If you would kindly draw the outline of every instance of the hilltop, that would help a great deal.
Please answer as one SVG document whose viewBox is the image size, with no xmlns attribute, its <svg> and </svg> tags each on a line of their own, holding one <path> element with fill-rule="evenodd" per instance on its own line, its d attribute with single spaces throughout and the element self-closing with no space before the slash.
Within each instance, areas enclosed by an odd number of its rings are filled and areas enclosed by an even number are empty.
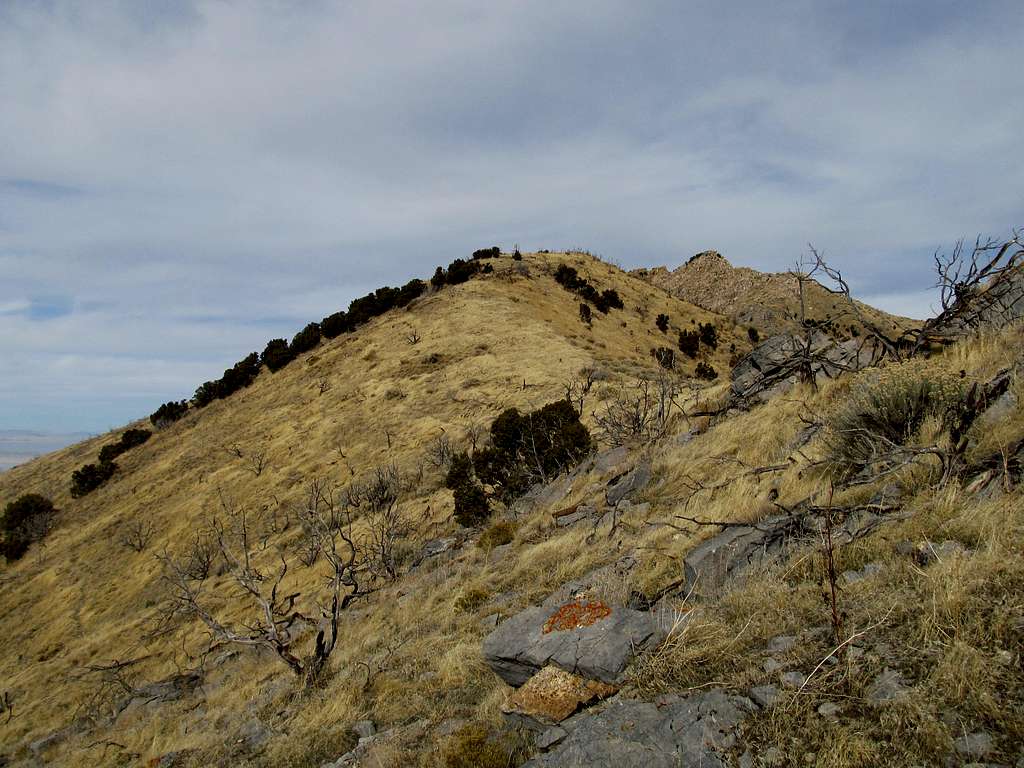
<svg viewBox="0 0 1024 768">
<path fill-rule="evenodd" d="M 800 327 L 800 314 L 798 282 L 793 272 L 766 273 L 743 267 L 735 267 L 717 251 L 705 251 L 695 255 L 673 271 L 663 267 L 633 270 L 632 274 L 683 300 L 729 317 L 735 324 L 756 329 L 763 338 L 785 332 L 792 333 Z M 847 337 L 864 332 L 864 326 L 851 310 L 845 299 L 812 280 L 808 284 L 806 311 L 808 319 L 835 322 L 837 332 Z M 857 301 L 856 307 L 868 319 L 888 331 L 894 332 L 916 325 L 915 321 L 892 315 Z"/>
<path fill-rule="evenodd" d="M 1024 734 L 1021 477 L 1024 425 L 1019 377 L 1024 341 L 1020 323 L 990 322 L 926 355 L 884 360 L 858 372 L 816 357 L 760 400 L 738 395 L 729 373 L 761 358 L 749 324 L 708 292 L 687 301 L 588 253 L 484 253 L 483 266 L 464 282 L 432 288 L 300 353 L 277 371 L 253 365 L 252 381 L 157 428 L 144 419 L 0 473 L 0 505 L 33 492 L 54 501 L 53 527 L 0 573 L 0 757 L 11 765 L 290 766 L 433 766 L 446 768 L 579 765 L 944 765 L 949 760 L 1013 761 Z M 121 444 L 111 476 L 88 493 L 71 495 L 71 473 Z M 864 426 L 877 402 L 891 403 L 885 437 Z M 459 497 L 488 499 L 489 512 L 457 521 Z M 339 639 L 321 674 L 308 674 L 332 634 Z M 762 282 L 755 274 L 733 294 L 747 298 Z M 708 274 L 734 268 L 704 255 Z M 346 596 L 331 632 L 332 596 Z"/>
</svg>

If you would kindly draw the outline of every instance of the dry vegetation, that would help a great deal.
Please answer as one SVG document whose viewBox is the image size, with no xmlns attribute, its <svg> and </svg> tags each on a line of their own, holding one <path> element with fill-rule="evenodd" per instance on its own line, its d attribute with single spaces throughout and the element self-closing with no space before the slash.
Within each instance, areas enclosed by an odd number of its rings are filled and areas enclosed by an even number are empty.
<svg viewBox="0 0 1024 768">
<path fill-rule="evenodd" d="M 353 724 L 367 717 L 393 733 L 370 748 L 366 765 L 503 766 L 528 747 L 502 727 L 500 707 L 509 689 L 485 666 L 480 649 L 489 614 L 510 615 L 571 580 L 634 553 L 640 563 L 626 574 L 607 567 L 593 597 L 609 605 L 623 605 L 634 590 L 653 596 L 679 580 L 685 553 L 716 530 L 684 519 L 754 521 L 827 489 L 826 433 L 800 441 L 807 420 L 826 422 L 859 384 L 849 377 L 815 390 L 801 385 L 770 404 L 720 419 L 688 418 L 648 385 L 648 395 L 670 414 L 639 431 L 653 459 L 653 481 L 612 530 L 554 526 L 549 505 L 514 515 L 500 508 L 482 534 L 461 530 L 452 519 L 452 495 L 443 486 L 445 462 L 505 408 L 535 409 L 566 394 L 583 404 L 584 421 L 601 437 L 600 415 L 634 397 L 640 376 L 656 383 L 661 375 L 649 349 L 665 342 L 654 318 L 669 315 L 672 334 L 708 321 L 718 324 L 719 348 L 706 360 L 725 373 L 732 355 L 750 348 L 746 328 L 661 293 L 634 277 L 582 254 L 525 254 L 523 260 L 496 259 L 494 273 L 422 299 L 321 346 L 274 375 L 264 370 L 252 386 L 164 429 L 120 460 L 120 474 L 86 498 L 70 499 L 67 478 L 109 438 L 99 437 L 0 475 L 0 502 L 29 491 L 48 495 L 58 505 L 58 522 L 47 540 L 1 574 L 0 617 L 7 641 L 0 650 L 0 687 L 9 694 L 10 717 L 0 717 L 0 740 L 13 758 L 29 759 L 27 744 L 75 721 L 111 713 L 127 691 L 193 668 L 204 668 L 203 698 L 129 705 L 108 727 L 71 733 L 45 752 L 55 765 L 132 765 L 181 749 L 188 765 L 319 766 L 354 746 Z M 954 738 L 981 727 L 997 735 L 1003 754 L 1024 738 L 1022 517 L 1017 488 L 980 500 L 955 483 L 936 489 L 933 465 L 907 465 L 892 479 L 909 489 L 905 517 L 837 551 L 840 571 L 878 562 L 884 573 L 842 588 L 842 630 L 863 635 L 775 708 L 748 721 L 744 737 L 758 752 L 777 745 L 790 766 L 936 765 Z M 401 480 L 397 508 L 410 531 L 392 544 L 397 577 L 375 579 L 375 591 L 344 611 L 327 673 L 313 686 L 300 686 L 270 652 L 221 646 L 212 652 L 200 621 L 166 629 L 168 591 L 158 554 L 185 554 L 204 522 L 224 501 L 281 522 L 266 540 L 284 547 L 301 540 L 299 513 L 313 478 L 326 478 L 341 488 L 373 480 L 376 468 L 392 466 Z M 780 633 L 802 636 L 789 661 L 808 673 L 834 650 L 820 554 L 814 547 L 742 582 L 715 601 L 699 603 L 680 594 L 659 610 L 673 631 L 664 647 L 634 664 L 629 693 L 721 686 L 740 691 L 773 678 L 764 668 L 766 642 Z M 1024 354 L 1024 334 L 1016 328 L 956 346 L 923 365 L 983 381 Z M 577 300 L 550 277 L 560 263 L 569 263 L 599 286 L 616 288 L 626 307 L 580 322 Z M 689 379 L 677 372 L 671 398 L 691 412 L 716 410 L 728 390 L 727 375 L 710 384 Z M 286 573 L 280 591 L 323 603 L 330 595 L 322 560 Z M 881 710 L 866 703 L 866 688 L 884 667 L 897 668 L 909 683 L 907 698 Z M 229 572 L 212 572 L 209 589 L 219 615 L 242 622 L 248 605 Z M 1020 406 L 971 444 L 976 455 L 996 453 L 1024 433 Z M 924 567 L 896 550 L 900 541 L 961 542 L 965 550 Z M 411 569 L 424 542 L 443 537 L 472 538 L 449 558 Z M 564 508 L 589 498 L 606 478 L 593 470 L 582 472 L 556 503 Z M 839 493 L 835 503 L 858 503 L 879 489 L 868 484 Z M 258 750 L 245 743 L 246 727 L 257 720 L 269 732 Z M 369 538 L 374 517 L 359 511 L 352 527 Z M 146 521 L 145 545 L 125 547 L 133 527 Z M 825 700 L 842 706 L 841 718 L 822 718 L 816 710 Z M 312 652 L 314 631 L 296 647 L 299 655 Z M 111 663 L 132 661 L 112 676 Z"/>
<path fill-rule="evenodd" d="M 510 406 L 530 410 L 563 396 L 565 383 L 583 368 L 599 368 L 605 377 L 587 397 L 587 415 L 617 388 L 655 365 L 648 350 L 659 341 L 653 317 L 664 310 L 679 324 L 722 320 L 670 297 L 652 297 L 647 285 L 583 254 L 528 254 L 519 263 L 503 257 L 492 274 L 420 299 L 408 310 L 393 311 L 356 332 L 323 344 L 276 374 L 263 371 L 252 386 L 180 420 L 119 459 L 119 475 L 87 497 L 73 500 L 67 491 L 72 470 L 93 459 L 105 435 L 0 474 L 0 499 L 37 491 L 53 499 L 60 512 L 56 528 L 45 542 L 3 573 L 1 619 L 9 640 L 0 651 L 0 686 L 10 693 L 14 717 L 0 725 L 4 745 L 25 744 L 65 727 L 76 716 L 95 716 L 97 677 L 87 667 L 140 658 L 130 669 L 133 683 L 153 682 L 197 663 L 196 650 L 206 644 L 198 622 L 187 633 L 159 634 L 168 591 L 157 555 L 165 551 L 182 555 L 223 497 L 254 514 L 293 515 L 292 527 L 280 534 L 284 541 L 299 527 L 294 514 L 314 477 L 344 485 L 369 479 L 378 467 L 394 464 L 406 484 L 398 504 L 414 531 L 402 546 L 407 560 L 426 540 L 458 533 L 442 471 L 430 461 L 428 445 L 443 434 L 464 450 L 472 432 Z M 495 717 L 502 687 L 479 659 L 480 612 L 456 611 L 454 602 L 469 582 L 480 579 L 496 595 L 506 591 L 505 612 L 599 559 L 575 532 L 548 539 L 540 513 L 515 534 L 532 556 L 509 558 L 501 569 L 489 566 L 486 548 L 470 548 L 455 562 L 386 586 L 341 623 L 343 636 L 330 661 L 336 675 L 318 690 L 294 702 L 285 669 L 246 652 L 213 671 L 202 710 L 187 711 L 193 704 L 163 703 L 158 719 L 131 707 L 116 721 L 116 737 L 75 735 L 51 749 L 51 757 L 72 766 L 85 749 L 92 764 L 121 764 L 132 753 L 148 758 L 171 750 L 196 749 L 210 755 L 232 752 L 219 726 L 251 720 L 257 701 L 279 736 L 268 743 L 267 764 L 286 764 L 284 753 L 327 738 L 320 729 L 346 734 L 346 724 L 371 715 L 383 728 L 424 716 Z M 626 305 L 585 325 L 578 319 L 578 301 L 549 276 L 561 263 L 569 263 L 603 287 L 616 287 Z M 319 571 L 300 568 L 289 571 L 281 591 L 301 591 L 310 598 L 327 595 Z M 229 574 L 213 574 L 210 587 L 228 617 L 245 605 Z M 123 545 L 131 524 L 144 519 L 149 540 L 139 552 Z M 727 369 L 729 340 L 710 359 Z M 410 325 L 416 327 L 417 344 L 407 343 Z"/>
</svg>

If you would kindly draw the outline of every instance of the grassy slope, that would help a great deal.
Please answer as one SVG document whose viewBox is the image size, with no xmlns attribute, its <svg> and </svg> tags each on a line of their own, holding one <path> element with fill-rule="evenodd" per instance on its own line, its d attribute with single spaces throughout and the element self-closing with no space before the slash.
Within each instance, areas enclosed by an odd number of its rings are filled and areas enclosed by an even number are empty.
<svg viewBox="0 0 1024 768">
<path fill-rule="evenodd" d="M 510 405 L 534 407 L 561 395 L 561 383 L 580 366 L 596 362 L 613 374 L 588 398 L 587 413 L 651 361 L 647 350 L 665 338 L 652 327 L 655 314 L 665 311 L 682 324 L 711 317 L 599 263 L 578 256 L 526 256 L 534 277 L 510 282 L 498 275 L 428 297 L 409 312 L 392 313 L 350 339 L 335 340 L 227 402 L 212 405 L 192 424 L 178 424 L 124 457 L 124 477 L 83 500 L 71 502 L 63 491 L 71 469 L 95 455 L 101 440 L 46 457 L 0 478 L 1 498 L 27 490 L 51 491 L 64 509 L 62 524 L 44 547 L 4 574 L 2 623 L 10 642 L 0 649 L 0 668 L 20 714 L 0 731 L 3 744 L 17 744 L 61 726 L 92 689 L 72 679 L 86 663 L 154 653 L 138 672 L 149 681 L 172 672 L 176 646 L 167 640 L 144 647 L 137 642 L 162 593 L 151 551 L 179 544 L 224 489 L 244 504 L 297 499 L 306 480 L 321 473 L 341 481 L 391 459 L 407 472 L 422 460 L 425 443 L 443 428 L 455 436 Z M 124 751 L 85 745 L 109 737 L 145 758 L 183 747 L 199 749 L 195 764 L 247 764 L 226 737 L 256 715 L 276 733 L 254 765 L 317 765 L 346 751 L 348 725 L 364 716 L 398 730 L 372 754 L 369 765 L 444 765 L 445 740 L 422 736 L 419 720 L 434 726 L 451 717 L 496 724 L 507 688 L 481 662 L 482 617 L 497 611 L 508 615 L 570 579 L 634 551 L 641 565 L 623 580 L 612 575 L 599 588 L 605 600 L 622 601 L 632 587 L 652 591 L 677 579 L 687 550 L 714 530 L 645 525 L 681 513 L 726 520 L 753 520 L 771 510 L 769 492 L 776 490 L 783 505 L 825 488 L 822 478 L 799 467 L 743 480 L 686 506 L 694 478 L 713 483 L 739 468 L 803 459 L 790 448 L 805 413 L 828 414 L 858 385 L 847 378 L 815 392 L 801 388 L 753 411 L 729 417 L 684 444 L 673 434 L 651 449 L 655 478 L 645 493 L 651 511 L 627 514 L 614 537 L 588 538 L 589 528 L 555 529 L 546 507 L 520 517 L 512 547 L 500 561 L 469 544 L 452 563 L 406 575 L 345 621 L 345 641 L 332 659 L 335 675 L 323 690 L 293 698 L 291 680 L 275 662 L 246 653 L 212 670 L 200 710 L 193 700 L 125 713 L 113 733 L 78 737 L 52 751 L 58 764 L 121 764 Z M 856 657 L 816 675 L 805 690 L 749 722 L 744 736 L 757 754 L 777 745 L 789 766 L 937 765 L 954 738 L 982 727 L 997 737 L 1000 762 L 1013 762 L 1012 745 L 1024 735 L 1021 639 L 1024 534 L 1019 491 L 982 501 L 954 487 L 933 492 L 919 473 L 906 477 L 912 515 L 841 551 L 840 570 L 878 561 L 884 573 L 846 588 L 841 595 L 847 633 L 864 631 Z M 684 633 L 635 666 L 632 684 L 642 693 L 719 685 L 738 690 L 778 679 L 763 670 L 769 638 L 828 625 L 817 554 L 801 551 L 779 570 L 754 576 L 716 602 L 698 605 L 679 599 L 676 609 L 697 612 Z M 965 344 L 930 362 L 982 381 L 1021 358 L 1024 337 L 1018 328 Z M 591 332 L 576 319 L 576 302 L 542 272 L 568 257 L 602 287 L 617 287 L 627 310 L 597 317 Z M 431 468 L 404 503 L 421 540 L 453 532 L 450 494 L 440 488 L 440 472 Z M 900 540 L 960 540 L 971 552 L 923 568 L 893 549 Z M 901 670 L 911 687 L 907 700 L 878 711 L 865 702 L 866 686 L 885 667 Z M 156 521 L 158 533 L 149 553 L 133 554 L 114 542 L 118 524 L 141 513 Z M 801 639 L 785 667 L 809 672 L 831 650 L 827 633 Z M 988 453 L 1024 431 L 1020 406 L 995 429 L 978 436 L 979 450 Z M 258 479 L 220 445 L 266 446 L 271 465 Z M 578 479 L 558 507 L 594 496 L 597 472 Z M 823 700 L 841 703 L 842 715 L 830 721 L 815 712 Z M 315 590 L 312 571 L 302 571 L 295 584 Z M 412 325 L 424 339 L 412 348 L 403 339 Z M 331 390 L 318 396 L 315 382 L 327 374 Z M 823 450 L 817 441 L 803 450 L 812 458 Z M 724 370 L 728 339 L 714 364 Z M 434 353 L 447 355 L 439 365 L 425 362 Z M 713 398 L 726 387 L 720 383 L 706 391 Z M 699 425 L 679 421 L 678 434 Z"/>
<path fill-rule="evenodd" d="M 419 299 L 411 310 L 391 312 L 360 331 L 325 343 L 275 375 L 264 371 L 251 387 L 186 418 L 120 458 L 121 471 L 112 482 L 81 500 L 71 500 L 67 491 L 71 471 L 94 457 L 115 434 L 89 440 L 0 475 L 0 501 L 31 491 L 49 494 L 61 510 L 60 523 L 44 545 L 4 572 L 0 618 L 7 641 L 0 649 L 0 672 L 19 715 L 0 729 L 0 740 L 13 746 L 63 726 L 90 694 L 90 681 L 75 682 L 85 665 L 148 655 L 135 670 L 141 679 L 153 680 L 172 672 L 176 649 L 170 640 L 144 645 L 139 640 L 157 616 L 164 591 L 154 553 L 167 548 L 180 551 L 223 493 L 247 508 L 298 502 L 308 479 L 323 475 L 341 483 L 391 461 L 407 474 L 416 473 L 431 439 L 445 432 L 461 443 L 470 424 L 486 424 L 505 407 L 535 408 L 562 395 L 562 383 L 583 366 L 597 364 L 611 373 L 611 382 L 653 365 L 648 349 L 667 342 L 653 325 L 655 314 L 667 311 L 678 324 L 722 319 L 654 291 L 618 270 L 583 255 L 526 255 L 531 278 L 515 275 L 510 258 L 495 261 L 496 274 Z M 476 622 L 451 614 L 452 586 L 432 590 L 394 616 L 393 595 L 380 597 L 350 631 L 355 640 L 339 654 L 338 667 L 372 656 L 377 643 L 402 637 L 409 665 L 440 665 L 443 685 L 455 698 L 472 677 L 472 700 L 498 685 L 480 669 Z M 400 697 L 357 695 L 350 680 L 342 674 L 323 707 L 309 703 L 304 719 L 311 729 L 321 716 L 336 725 L 370 707 L 384 724 L 436 708 L 437 684 L 432 682 L 426 701 L 407 688 Z M 217 745 L 223 734 L 210 730 L 183 735 L 174 715 L 162 712 L 159 721 L 144 717 L 126 727 L 119 721 L 117 741 L 143 756 L 174 748 Z M 627 309 L 596 317 L 589 330 L 577 318 L 578 301 L 546 275 L 562 262 L 574 263 L 601 288 L 617 287 Z M 453 531 L 450 494 L 440 488 L 440 472 L 429 467 L 425 479 L 402 503 L 420 541 Z M 208 692 L 207 715 L 243 710 L 265 667 L 243 657 L 239 666 L 253 665 L 240 691 L 232 685 Z M 146 553 L 134 553 L 117 542 L 127 523 L 140 518 L 152 523 L 156 533 Z M 269 467 L 257 477 L 246 465 L 253 451 L 265 451 Z M 511 577 L 538 587 L 530 563 L 520 563 Z M 727 371 L 729 331 L 711 362 Z M 298 573 L 295 584 L 307 591 L 319 587 L 319 576 Z M 404 340 L 413 327 L 423 339 L 413 347 Z M 440 640 L 450 649 L 440 657 L 434 652 Z M 227 449 L 237 445 L 247 457 L 241 460 Z M 264 674 L 275 679 L 281 671 L 271 664 Z M 319 380 L 328 379 L 331 388 L 320 395 Z M 399 589 L 417 588 L 409 579 Z M 67 744 L 53 751 L 68 754 Z"/>
</svg>

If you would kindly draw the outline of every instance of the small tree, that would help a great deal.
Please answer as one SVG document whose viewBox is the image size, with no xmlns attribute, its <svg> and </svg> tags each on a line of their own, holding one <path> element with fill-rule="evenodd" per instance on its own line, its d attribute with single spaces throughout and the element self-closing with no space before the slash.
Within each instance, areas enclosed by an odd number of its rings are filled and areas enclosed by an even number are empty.
<svg viewBox="0 0 1024 768">
<path fill-rule="evenodd" d="M 662 333 L 666 333 L 668 329 L 670 317 L 666 314 L 662 313 L 657 315 L 656 322 L 656 326 Z"/>
<path fill-rule="evenodd" d="M 161 405 L 149 418 L 151 422 L 156 429 L 163 429 L 186 415 L 188 410 L 188 400 L 170 401 Z"/>
<path fill-rule="evenodd" d="M 592 313 L 588 304 L 584 303 L 580 303 L 579 308 L 579 317 L 582 322 L 589 326 L 592 324 Z"/>
<path fill-rule="evenodd" d="M 713 323 L 701 323 L 698 327 L 701 343 L 713 350 L 717 349 L 718 342 L 717 331 Z"/>
<path fill-rule="evenodd" d="M 293 357 L 313 349 L 320 343 L 321 335 L 320 325 L 317 323 L 310 323 L 295 335 L 290 345 L 290 351 Z"/>
<path fill-rule="evenodd" d="M 0 521 L 0 532 L 3 536 L 0 546 L 0 553 L 9 561 L 20 559 L 32 543 L 42 539 L 50 529 L 55 511 L 53 503 L 47 498 L 38 494 L 30 493 L 21 496 L 6 505 Z"/>
<path fill-rule="evenodd" d="M 681 331 L 679 335 L 678 344 L 679 349 L 688 357 L 692 359 L 697 357 L 699 351 L 700 335 L 697 331 L 686 330 L 688 331 Z"/>
<path fill-rule="evenodd" d="M 73 498 L 81 498 L 104 484 L 117 471 L 118 467 L 114 461 L 95 464 L 87 464 L 72 473 L 72 482 L 70 493 Z"/>
<path fill-rule="evenodd" d="M 286 340 L 278 338 L 268 342 L 261 356 L 261 361 L 270 371 L 275 372 L 286 366 L 295 357 Z"/>
</svg>

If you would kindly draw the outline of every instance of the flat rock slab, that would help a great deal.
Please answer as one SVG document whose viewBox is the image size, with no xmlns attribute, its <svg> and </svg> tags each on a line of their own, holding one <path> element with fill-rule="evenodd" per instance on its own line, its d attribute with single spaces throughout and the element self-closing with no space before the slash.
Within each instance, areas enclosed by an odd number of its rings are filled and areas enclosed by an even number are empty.
<svg viewBox="0 0 1024 768">
<path fill-rule="evenodd" d="M 664 638 L 664 633 L 652 614 L 619 607 L 613 608 L 584 597 L 565 596 L 561 591 L 540 606 L 529 608 L 500 624 L 483 642 L 484 659 L 500 677 L 513 686 L 520 686 L 541 669 L 550 664 L 589 679 L 612 683 L 617 682 L 629 661 L 639 652 L 655 646 Z"/>
<path fill-rule="evenodd" d="M 687 592 L 699 595 L 712 595 L 718 592 L 738 574 L 749 567 L 762 564 L 765 560 L 781 552 L 789 539 L 798 533 L 800 520 L 790 516 L 773 516 L 748 526 L 726 527 L 722 532 L 697 546 L 686 555 L 684 565 Z"/>
<path fill-rule="evenodd" d="M 591 768 L 624 768 L 635 766 L 646 768 L 725 768 L 728 764 L 723 753 L 736 744 L 736 727 L 756 706 L 748 699 L 727 694 L 719 689 L 687 697 L 667 696 L 653 702 L 611 700 L 601 713 L 581 717 L 575 728 L 551 751 L 526 763 L 523 768 L 551 768 L 569 766 L 587 766 Z"/>
<path fill-rule="evenodd" d="M 547 666 L 531 678 L 511 695 L 503 710 L 504 714 L 540 730 L 546 730 L 546 726 L 557 725 L 571 716 L 579 709 L 593 702 L 607 698 L 618 691 L 617 687 L 603 682 L 586 679 L 555 666 Z"/>
</svg>

